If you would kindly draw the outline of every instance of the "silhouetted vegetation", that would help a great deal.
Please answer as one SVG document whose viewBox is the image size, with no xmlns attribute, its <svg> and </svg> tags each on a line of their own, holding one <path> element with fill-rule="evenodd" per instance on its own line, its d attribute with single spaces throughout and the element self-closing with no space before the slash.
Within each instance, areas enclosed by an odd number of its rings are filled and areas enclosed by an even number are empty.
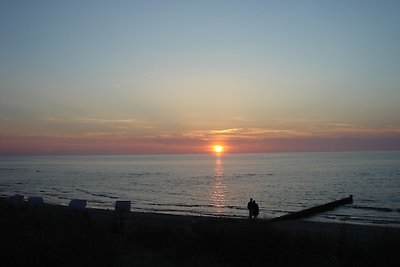
<svg viewBox="0 0 400 267">
<path fill-rule="evenodd" d="M 373 266 L 396 266 L 400 261 L 398 250 L 400 243 L 399 231 L 383 231 L 378 235 L 355 236 L 351 231 L 345 230 L 333 233 L 326 231 L 309 231 L 292 228 L 278 227 L 274 224 L 233 220 L 213 219 L 200 219 L 195 222 L 190 218 L 154 216 L 150 218 L 139 218 L 123 225 L 110 214 L 109 219 L 95 220 L 86 212 L 73 212 L 65 208 L 47 206 L 40 208 L 29 207 L 25 205 L 12 206 L 2 200 L 0 204 L 1 253 L 0 266 L 208 266 Z"/>
</svg>

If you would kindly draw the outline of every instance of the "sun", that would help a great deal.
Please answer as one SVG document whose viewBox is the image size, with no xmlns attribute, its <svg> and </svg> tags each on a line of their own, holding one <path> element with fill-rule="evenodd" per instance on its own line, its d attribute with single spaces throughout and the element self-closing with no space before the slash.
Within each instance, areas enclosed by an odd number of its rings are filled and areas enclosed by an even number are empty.
<svg viewBox="0 0 400 267">
<path fill-rule="evenodd" d="M 224 151 L 224 147 L 220 145 L 217 145 L 213 146 L 213 149 L 215 153 L 222 153 Z"/>
</svg>

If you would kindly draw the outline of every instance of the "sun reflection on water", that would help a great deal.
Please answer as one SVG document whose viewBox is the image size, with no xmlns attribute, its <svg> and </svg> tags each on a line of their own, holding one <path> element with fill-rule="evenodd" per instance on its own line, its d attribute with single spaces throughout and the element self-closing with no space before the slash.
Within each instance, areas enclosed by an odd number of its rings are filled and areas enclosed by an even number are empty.
<svg viewBox="0 0 400 267">
<path fill-rule="evenodd" d="M 212 182 L 212 191 L 210 197 L 210 202 L 214 210 L 214 212 L 218 213 L 222 213 L 222 209 L 226 206 L 226 202 L 225 195 L 227 190 L 227 186 L 224 180 L 224 176 L 222 159 L 221 157 L 217 157 L 215 163 L 215 170 Z"/>
</svg>

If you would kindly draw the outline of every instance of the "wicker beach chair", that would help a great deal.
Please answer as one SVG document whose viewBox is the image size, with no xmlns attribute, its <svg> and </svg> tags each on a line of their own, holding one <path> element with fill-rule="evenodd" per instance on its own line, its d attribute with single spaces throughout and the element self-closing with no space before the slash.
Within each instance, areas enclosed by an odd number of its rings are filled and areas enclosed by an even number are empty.
<svg viewBox="0 0 400 267">
<path fill-rule="evenodd" d="M 32 197 L 28 197 L 28 203 L 30 206 L 34 206 L 39 207 L 44 205 L 44 201 L 42 197 L 36 196 L 30 196 Z"/>
<path fill-rule="evenodd" d="M 82 199 L 72 199 L 69 204 L 68 207 L 73 210 L 76 211 L 84 211 L 86 209 L 87 201 Z"/>
<path fill-rule="evenodd" d="M 16 194 L 12 196 L 9 196 L 8 198 L 8 202 L 14 205 L 17 205 L 22 203 L 24 198 L 24 196 L 22 195 Z"/>
<path fill-rule="evenodd" d="M 122 215 L 120 216 L 129 215 L 131 206 L 131 201 L 125 201 L 119 200 L 115 202 L 115 211 L 117 215 Z"/>
<path fill-rule="evenodd" d="M 131 220 L 130 216 L 131 201 L 121 201 L 121 200 L 115 202 L 115 217 L 118 222 L 119 222 L 119 226 L 121 227 L 127 222 Z"/>
</svg>

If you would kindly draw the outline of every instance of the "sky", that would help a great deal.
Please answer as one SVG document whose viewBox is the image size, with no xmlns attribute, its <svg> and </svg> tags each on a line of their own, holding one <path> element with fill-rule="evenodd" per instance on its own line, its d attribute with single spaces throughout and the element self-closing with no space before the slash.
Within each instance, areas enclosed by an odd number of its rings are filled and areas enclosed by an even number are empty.
<svg viewBox="0 0 400 267">
<path fill-rule="evenodd" d="M 378 150 L 400 150 L 400 1 L 339 0 L 291 1 L 166 1 L 41 1 L 0 0 L 0 155 L 65 154 L 209 153 L 213 145 L 223 145 L 228 153 Z"/>
</svg>

